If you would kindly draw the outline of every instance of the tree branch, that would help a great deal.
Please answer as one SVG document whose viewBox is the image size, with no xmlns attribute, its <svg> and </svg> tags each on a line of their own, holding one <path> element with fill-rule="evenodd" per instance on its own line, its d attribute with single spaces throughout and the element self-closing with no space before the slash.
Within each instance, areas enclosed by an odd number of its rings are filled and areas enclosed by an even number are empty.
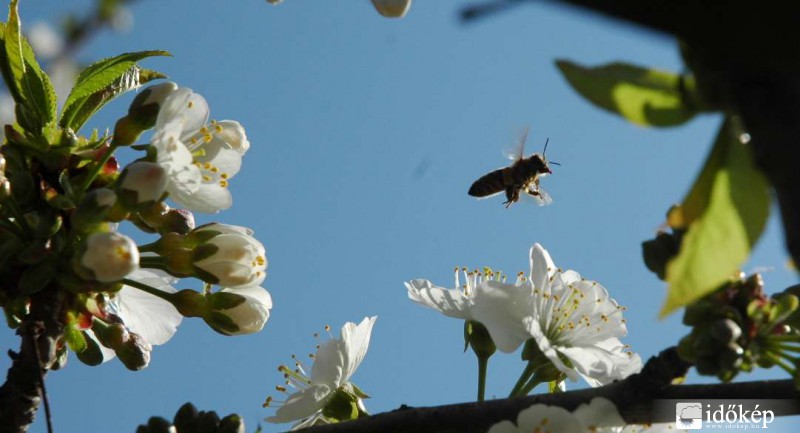
<svg viewBox="0 0 800 433">
<path fill-rule="evenodd" d="M 397 410 L 343 423 L 317 426 L 302 430 L 307 433 L 364 433 L 368 432 L 417 433 L 484 433 L 494 424 L 503 420 L 516 421 L 518 413 L 534 404 L 556 405 L 571 411 L 595 397 L 604 397 L 615 403 L 623 418 L 630 423 L 674 422 L 674 412 L 667 414 L 655 409 L 655 401 L 665 399 L 689 400 L 720 399 L 799 399 L 800 395 L 790 380 L 703 385 L 668 385 L 674 378 L 684 376 L 689 365 L 681 361 L 674 347 L 663 351 L 656 357 L 650 359 L 641 372 L 626 379 L 603 387 L 551 394 L 431 407 L 411 408 L 404 405 Z M 783 415 L 800 413 L 800 404 L 789 412 L 783 411 Z"/>
<path fill-rule="evenodd" d="M 63 334 L 63 326 L 58 320 L 63 295 L 53 288 L 46 288 L 31 298 L 30 311 L 17 332 L 21 339 L 20 353 L 8 352 L 13 362 L 8 371 L 6 381 L 0 388 L 0 433 L 25 433 L 34 420 L 43 394 L 43 378 L 47 370 L 56 360 L 57 342 Z"/>
</svg>

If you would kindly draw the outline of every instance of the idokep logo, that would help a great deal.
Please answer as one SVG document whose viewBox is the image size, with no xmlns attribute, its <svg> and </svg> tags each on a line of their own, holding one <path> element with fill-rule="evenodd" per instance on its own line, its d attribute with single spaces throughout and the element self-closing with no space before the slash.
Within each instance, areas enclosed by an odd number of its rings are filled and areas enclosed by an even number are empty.
<svg viewBox="0 0 800 433">
<path fill-rule="evenodd" d="M 699 402 L 688 402 L 684 403 L 676 403 L 676 427 L 679 429 L 701 429 L 703 424 L 703 405 Z"/>
</svg>

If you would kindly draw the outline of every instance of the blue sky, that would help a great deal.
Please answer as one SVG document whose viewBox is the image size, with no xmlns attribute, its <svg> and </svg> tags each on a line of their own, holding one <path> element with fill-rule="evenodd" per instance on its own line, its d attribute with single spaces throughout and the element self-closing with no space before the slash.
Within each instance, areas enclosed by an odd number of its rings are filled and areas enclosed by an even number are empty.
<svg viewBox="0 0 800 433">
<path fill-rule="evenodd" d="M 418 1 L 403 21 L 382 19 L 368 2 L 306 2 L 288 0 L 276 8 L 258 0 L 227 2 L 177 0 L 168 2 L 138 2 L 133 7 L 135 26 L 126 34 L 103 33 L 78 54 L 85 63 L 129 50 L 166 49 L 175 57 L 145 60 L 144 65 L 165 72 L 173 80 L 205 96 L 215 119 L 236 119 L 245 126 L 251 145 L 241 172 L 232 180 L 233 209 L 217 215 L 196 215 L 199 222 L 218 221 L 252 227 L 267 249 L 269 268 L 265 285 L 275 301 L 270 321 L 261 334 L 231 338 L 218 335 L 196 320 L 185 320 L 173 340 L 154 350 L 150 368 L 130 373 L 117 361 L 90 368 L 72 358 L 66 369 L 49 374 L 47 384 L 57 431 L 132 431 L 152 414 L 170 418 L 181 404 L 191 400 L 199 409 L 244 415 L 250 432 L 270 412 L 260 405 L 281 378 L 276 366 L 290 362 L 290 355 L 310 353 L 317 343 L 311 335 L 329 324 L 337 331 L 344 322 L 378 315 L 369 352 L 352 380 L 373 397 L 366 405 L 375 414 L 401 405 L 424 406 L 470 401 L 476 396 L 475 357 L 462 353 L 462 323 L 408 302 L 403 281 L 421 277 L 449 287 L 454 266 L 490 267 L 512 273 L 527 269 L 528 250 L 535 241 L 545 245 L 558 265 L 603 283 L 618 302 L 628 307 L 629 344 L 646 359 L 686 334 L 678 313 L 658 321 L 665 286 L 641 264 L 640 242 L 653 236 L 668 207 L 682 198 L 705 159 L 721 118 L 706 114 L 679 128 L 645 130 L 591 106 L 570 89 L 553 64 L 563 57 L 589 66 L 619 60 L 676 71 L 682 67 L 674 41 L 575 10 L 544 4 L 527 5 L 468 26 L 458 22 L 457 11 L 469 2 Z M 555 201 L 549 208 L 520 203 L 505 210 L 499 197 L 478 202 L 465 193 L 475 178 L 506 163 L 502 155 L 525 126 L 531 126 L 527 152 L 539 151 L 549 137 L 548 157 L 563 164 L 542 182 Z M 769 268 L 764 278 L 771 293 L 797 281 L 787 266 L 778 220 L 773 217 L 746 270 Z M 490 365 L 487 396 L 506 396 L 523 366 L 517 354 L 494 357 Z M 66 6 L 23 2 L 23 26 L 41 20 L 55 21 Z M 130 97 L 105 107 L 92 126 L 106 128 L 125 113 Z M 17 349 L 17 338 L 8 329 L 0 332 L 0 350 Z M 744 379 L 784 377 L 778 370 L 740 376 Z M 32 432 L 45 432 L 42 412 Z M 178 288 L 200 287 L 187 279 Z M 9 359 L 0 356 L 0 368 L 5 372 Z M 90 3 L 84 0 L 70 3 L 73 8 Z M 266 425 L 267 431 L 281 431 L 280 426 Z"/>
</svg>

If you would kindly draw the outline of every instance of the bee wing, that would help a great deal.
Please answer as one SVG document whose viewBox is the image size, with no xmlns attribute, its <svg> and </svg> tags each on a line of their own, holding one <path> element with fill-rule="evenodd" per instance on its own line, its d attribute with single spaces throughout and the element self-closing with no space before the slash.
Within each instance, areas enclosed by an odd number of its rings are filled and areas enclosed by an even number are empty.
<svg viewBox="0 0 800 433">
<path fill-rule="evenodd" d="M 516 161 L 521 160 L 524 156 L 524 148 L 527 138 L 529 131 L 529 127 L 526 127 L 520 135 L 515 146 L 511 149 L 504 150 L 504 156 L 508 159 L 512 161 Z"/>
<path fill-rule="evenodd" d="M 538 195 L 533 197 L 539 206 L 546 206 L 552 204 L 553 200 L 551 196 L 543 189 L 539 187 L 538 191 Z"/>
<path fill-rule="evenodd" d="M 504 192 L 504 190 L 503 190 L 481 197 L 475 197 L 479 200 L 482 200 L 497 196 Z"/>
<path fill-rule="evenodd" d="M 553 200 L 551 196 L 543 189 L 539 187 L 538 188 L 532 187 L 524 191 L 527 194 L 522 194 L 521 197 L 525 197 L 527 202 L 534 202 L 540 206 L 546 206 L 552 204 Z"/>
</svg>

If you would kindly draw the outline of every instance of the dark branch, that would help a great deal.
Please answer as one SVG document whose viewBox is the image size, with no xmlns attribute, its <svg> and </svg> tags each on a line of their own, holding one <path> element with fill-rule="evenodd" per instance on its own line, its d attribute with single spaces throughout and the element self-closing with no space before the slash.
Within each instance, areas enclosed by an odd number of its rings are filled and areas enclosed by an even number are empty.
<svg viewBox="0 0 800 433">
<path fill-rule="evenodd" d="M 571 411 L 595 397 L 604 397 L 614 402 L 625 420 L 630 423 L 674 422 L 674 414 L 655 410 L 655 402 L 662 399 L 695 400 L 732 398 L 739 399 L 799 399 L 800 395 L 790 380 L 703 385 L 668 385 L 673 379 L 685 375 L 689 365 L 679 359 L 674 348 L 670 348 L 648 361 L 642 372 L 626 379 L 603 387 L 552 394 L 432 407 L 412 408 L 404 406 L 397 410 L 344 423 L 318 426 L 302 430 L 308 433 L 416 432 L 457 433 L 483 433 L 494 424 L 503 420 L 515 421 L 518 413 L 534 404 L 556 405 Z M 800 405 L 795 405 L 793 411 L 781 413 L 785 415 L 800 413 Z"/>
<path fill-rule="evenodd" d="M 21 339 L 21 347 L 19 353 L 9 352 L 12 364 L 8 371 L 6 382 L 0 388 L 0 433 L 25 433 L 33 422 L 43 394 L 43 378 L 48 368 L 55 362 L 57 342 L 63 334 L 63 326 L 58 320 L 61 303 L 61 294 L 54 290 L 45 289 L 31 298 L 30 312 L 17 332 Z"/>
</svg>

